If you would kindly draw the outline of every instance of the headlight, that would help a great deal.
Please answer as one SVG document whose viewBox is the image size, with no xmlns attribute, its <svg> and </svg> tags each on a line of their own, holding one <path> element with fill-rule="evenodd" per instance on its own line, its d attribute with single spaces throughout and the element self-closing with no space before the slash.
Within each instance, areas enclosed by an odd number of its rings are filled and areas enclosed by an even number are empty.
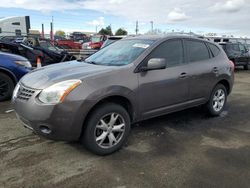
<svg viewBox="0 0 250 188">
<path fill-rule="evenodd" d="M 38 97 L 40 101 L 46 104 L 56 104 L 64 101 L 65 97 L 72 91 L 82 83 L 82 81 L 80 80 L 69 80 L 61 82 L 60 82 L 53 85 L 45 89 L 40 93 L 39 97 Z"/>
<path fill-rule="evenodd" d="M 15 61 L 16 64 L 20 66 L 23 66 L 27 68 L 31 68 L 32 67 L 29 61 L 25 60 L 21 60 L 19 61 Z"/>
<path fill-rule="evenodd" d="M 18 83 L 15 88 L 13 92 L 12 99 L 12 101 L 16 99 L 18 92 L 20 88 L 20 87 L 19 83 Z"/>
</svg>

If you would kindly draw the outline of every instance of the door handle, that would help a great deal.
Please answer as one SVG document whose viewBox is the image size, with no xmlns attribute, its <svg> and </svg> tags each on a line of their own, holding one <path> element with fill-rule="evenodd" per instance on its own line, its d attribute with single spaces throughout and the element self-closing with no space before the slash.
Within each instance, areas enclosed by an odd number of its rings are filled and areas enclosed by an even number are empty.
<svg viewBox="0 0 250 188">
<path fill-rule="evenodd" d="M 218 67 L 214 67 L 213 70 L 214 73 L 218 73 L 219 70 Z"/>
<path fill-rule="evenodd" d="M 187 77 L 187 73 L 183 72 L 185 73 L 181 73 L 179 77 L 181 79 L 183 79 Z"/>
</svg>

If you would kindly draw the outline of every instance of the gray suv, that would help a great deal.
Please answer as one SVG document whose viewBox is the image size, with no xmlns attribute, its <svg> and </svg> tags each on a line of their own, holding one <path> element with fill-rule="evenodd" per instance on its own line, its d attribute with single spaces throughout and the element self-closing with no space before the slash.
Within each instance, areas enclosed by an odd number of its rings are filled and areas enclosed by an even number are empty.
<svg viewBox="0 0 250 188">
<path fill-rule="evenodd" d="M 100 155 L 109 154 L 121 148 L 129 135 L 131 124 L 140 121 L 200 105 L 206 105 L 209 113 L 214 116 L 219 115 L 223 110 L 227 101 L 227 97 L 231 92 L 234 80 L 234 66 L 221 47 L 211 42 L 191 37 L 168 35 L 170 36 L 142 36 L 123 39 L 102 49 L 84 61 L 73 61 L 50 66 L 38 69 L 26 75 L 17 85 L 13 94 L 14 108 L 19 119 L 23 122 L 24 126 L 45 137 L 56 140 L 73 141 L 79 140 L 91 151 Z"/>
</svg>

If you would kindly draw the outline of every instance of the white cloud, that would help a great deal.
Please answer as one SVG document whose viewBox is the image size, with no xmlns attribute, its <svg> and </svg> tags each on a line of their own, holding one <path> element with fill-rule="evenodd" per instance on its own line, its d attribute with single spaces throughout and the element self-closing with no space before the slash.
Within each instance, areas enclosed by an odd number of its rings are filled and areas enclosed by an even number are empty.
<svg viewBox="0 0 250 188">
<path fill-rule="evenodd" d="M 174 11 L 173 9 L 170 13 L 169 11 L 168 18 L 168 20 L 172 22 L 176 22 L 183 21 L 187 20 L 189 17 L 184 13 L 186 12 L 184 12 L 179 8 L 174 8 Z"/>
<path fill-rule="evenodd" d="M 225 2 L 221 2 L 215 3 L 215 5 L 210 8 L 211 10 L 216 11 L 222 11 L 231 13 L 240 11 L 244 6 L 245 4 L 245 0 L 229 0 Z"/>
<path fill-rule="evenodd" d="M 51 1 L 45 0 L 4 0 L 4 3 L 2 3 L 1 2 L 0 7 L 7 8 L 21 8 L 29 10 L 35 10 L 43 12 L 55 11 L 57 10 L 61 11 L 66 10 L 73 10 L 79 8 L 78 4 L 77 3 L 73 3 L 65 0 L 49 0 Z"/>
<path fill-rule="evenodd" d="M 195 28 L 198 30 L 206 30 L 211 29 L 211 31 L 216 30 L 235 31 L 250 35 L 250 24 L 246 24 L 250 19 L 250 0 L 220 0 L 216 1 L 212 0 L 168 0 L 166 1 L 160 0 L 94 0 L 20 0 L 3 0 L 3 3 L 0 3 L 0 7 L 11 8 L 21 8 L 29 10 L 35 10 L 45 12 L 56 11 L 75 12 L 77 17 L 77 13 L 85 13 L 83 9 L 93 10 L 99 12 L 98 16 L 102 13 L 109 23 L 113 25 L 111 15 L 122 19 L 126 22 L 132 22 L 132 26 L 137 19 L 140 23 L 146 23 L 144 27 L 150 28 L 150 21 L 154 21 L 155 26 L 157 29 L 157 25 L 163 25 L 170 30 L 175 26 L 181 28 L 185 28 L 188 30 Z M 105 20 L 97 19 L 88 22 L 89 25 L 103 25 Z M 117 27 L 123 26 L 124 23 L 117 23 Z M 143 24 L 140 24 L 140 31 L 143 27 Z M 97 12 L 93 12 L 94 15 Z"/>
<path fill-rule="evenodd" d="M 105 25 L 104 17 L 100 17 L 97 19 L 93 20 L 89 22 L 87 22 L 88 25 L 95 26 L 100 26 L 101 27 Z"/>
</svg>

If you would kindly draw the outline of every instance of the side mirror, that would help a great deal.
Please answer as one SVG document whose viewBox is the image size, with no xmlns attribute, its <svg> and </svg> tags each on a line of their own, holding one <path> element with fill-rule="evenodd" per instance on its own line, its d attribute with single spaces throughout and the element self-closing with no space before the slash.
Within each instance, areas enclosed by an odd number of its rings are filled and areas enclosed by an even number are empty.
<svg viewBox="0 0 250 188">
<path fill-rule="evenodd" d="M 153 58 L 149 60 L 147 64 L 147 66 L 143 67 L 142 66 L 140 70 L 143 71 L 157 70 L 164 69 L 168 66 L 167 65 L 166 59 L 162 58 Z"/>
</svg>

